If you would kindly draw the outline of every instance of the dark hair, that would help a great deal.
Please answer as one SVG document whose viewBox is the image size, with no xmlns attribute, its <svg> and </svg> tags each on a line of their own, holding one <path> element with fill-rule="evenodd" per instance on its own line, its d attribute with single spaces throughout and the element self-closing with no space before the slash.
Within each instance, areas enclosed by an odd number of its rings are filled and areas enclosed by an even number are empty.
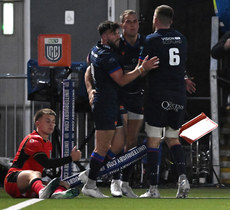
<svg viewBox="0 0 230 210">
<path fill-rule="evenodd" d="M 44 115 L 47 114 L 48 115 L 52 115 L 56 117 L 56 113 L 51 109 L 47 108 L 43 108 L 45 109 L 42 109 L 36 112 L 34 116 L 34 123 L 40 118 Z"/>
<path fill-rule="evenodd" d="M 158 6 L 155 10 L 155 14 L 156 16 L 162 24 L 167 25 L 171 25 L 173 19 L 174 13 L 174 12 L 173 8 L 167 5 L 160 5 L 162 6 Z"/>
<path fill-rule="evenodd" d="M 103 22 L 99 24 L 98 29 L 100 36 L 104 33 L 109 30 L 110 32 L 114 32 L 121 27 L 120 26 L 118 23 L 106 20 L 106 21 Z"/>
</svg>

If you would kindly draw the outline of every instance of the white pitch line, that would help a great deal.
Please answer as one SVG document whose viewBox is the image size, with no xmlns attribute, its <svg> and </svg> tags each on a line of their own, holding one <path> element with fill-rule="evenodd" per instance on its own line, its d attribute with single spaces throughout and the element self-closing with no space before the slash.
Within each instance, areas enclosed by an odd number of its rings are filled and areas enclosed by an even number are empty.
<svg viewBox="0 0 230 210">
<path fill-rule="evenodd" d="M 183 198 L 169 197 L 162 197 L 158 199 L 175 199 L 180 200 L 195 199 L 229 199 L 229 197 L 191 197 Z"/>
<path fill-rule="evenodd" d="M 2 210 L 19 210 L 26 207 L 34 204 L 43 200 L 45 199 L 41 199 L 33 198 L 35 199 L 31 199 L 20 203 L 4 209 Z"/>
</svg>

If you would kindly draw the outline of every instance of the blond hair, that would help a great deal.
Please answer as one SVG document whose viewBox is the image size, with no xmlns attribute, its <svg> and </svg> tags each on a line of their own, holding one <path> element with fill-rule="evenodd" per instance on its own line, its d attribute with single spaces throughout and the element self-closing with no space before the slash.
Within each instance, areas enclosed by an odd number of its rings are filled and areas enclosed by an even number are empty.
<svg viewBox="0 0 230 210">
<path fill-rule="evenodd" d="M 124 20 L 126 16 L 131 15 L 136 15 L 137 17 L 137 14 L 135 10 L 134 10 L 128 9 L 130 10 L 125 10 L 120 16 L 120 22 L 123 23 L 124 23 Z"/>
</svg>

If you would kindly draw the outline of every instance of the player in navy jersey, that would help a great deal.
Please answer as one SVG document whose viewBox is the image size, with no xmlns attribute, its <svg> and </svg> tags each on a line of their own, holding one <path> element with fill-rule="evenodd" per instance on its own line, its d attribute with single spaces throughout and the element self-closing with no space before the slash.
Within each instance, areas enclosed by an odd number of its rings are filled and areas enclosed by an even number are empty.
<svg viewBox="0 0 230 210">
<path fill-rule="evenodd" d="M 119 89 L 119 93 L 120 113 L 122 115 L 123 123 L 123 129 L 117 129 L 117 133 L 113 141 L 111 149 L 114 153 L 122 149 L 123 144 L 121 142 L 121 133 L 124 132 L 125 134 L 125 144 L 124 151 L 127 151 L 137 145 L 138 134 L 142 125 L 143 121 L 143 98 L 144 94 L 143 87 L 143 78 L 140 77 L 135 80 Z M 138 33 L 139 28 L 139 24 L 136 12 L 133 10 L 125 10 L 120 17 L 122 32 L 120 39 L 120 43 L 119 47 L 117 51 L 119 62 L 122 68 L 124 73 L 130 72 L 130 69 L 134 69 L 138 62 L 138 58 L 140 53 L 140 49 L 142 49 L 146 38 Z M 134 198 L 138 197 L 132 190 L 132 189 L 129 185 L 129 181 L 130 175 L 133 170 L 133 165 L 122 170 L 121 178 L 119 173 L 115 174 L 112 179 L 110 189 L 113 196 L 125 195 L 125 196 Z"/>
<path fill-rule="evenodd" d="M 116 128 L 116 134 L 113 139 L 111 148 L 109 152 L 111 159 L 117 154 L 124 150 L 124 144 L 125 146 L 125 151 L 126 151 L 136 146 L 138 134 L 143 122 L 143 82 L 141 77 L 139 77 L 125 86 L 119 88 L 119 95 L 120 113 L 122 117 L 122 127 L 118 122 L 118 126 Z M 119 63 L 124 73 L 126 73 L 132 70 L 137 66 L 138 60 L 139 55 L 144 43 L 145 37 L 138 33 L 139 28 L 139 24 L 136 12 L 133 10 L 125 10 L 121 16 L 120 16 L 122 32 L 120 39 L 119 47 L 116 51 L 118 58 Z M 132 172 L 133 165 L 123 170 L 121 180 L 120 182 L 120 172 L 114 174 L 112 179 L 110 188 L 111 194 L 115 197 L 120 197 L 124 195 L 128 197 L 138 197 L 132 190 L 129 184 L 129 177 Z M 92 99 L 95 91 L 92 86 L 91 76 L 89 71 L 87 70 L 85 76 L 85 80 L 87 89 L 89 96 L 90 102 L 92 105 Z"/>
<path fill-rule="evenodd" d="M 50 155 L 52 150 L 52 144 L 48 139 L 49 135 L 53 133 L 55 125 L 55 120 L 56 114 L 52 109 L 44 108 L 35 113 L 34 120 L 36 126 L 36 130 L 31 133 L 24 138 L 20 145 L 12 165 L 7 174 L 4 181 L 4 188 L 8 194 L 15 198 L 25 198 L 38 197 L 43 199 L 48 198 L 73 198 L 79 194 L 79 190 L 74 188 L 69 190 L 69 185 L 67 182 L 61 181 L 57 178 L 55 178 L 49 182 L 47 186 L 44 186 L 42 180 L 42 173 L 44 168 L 52 168 L 61 166 L 72 161 L 78 161 L 81 157 L 81 152 L 74 147 L 69 157 L 50 159 Z"/>
<path fill-rule="evenodd" d="M 89 61 L 91 65 L 92 78 L 95 86 L 95 90 L 92 107 L 95 123 L 96 130 L 95 135 L 95 148 L 91 156 L 89 173 L 85 184 L 82 189 L 83 194 L 93 197 L 102 198 L 108 197 L 100 192 L 96 185 L 96 179 L 99 171 L 105 162 L 105 158 L 107 154 L 114 136 L 116 127 L 116 121 L 118 120 L 119 112 L 119 107 L 118 94 L 119 86 L 123 86 L 139 77 L 144 72 L 156 68 L 158 59 L 157 56 L 148 60 L 148 55 L 144 60 L 141 66 L 137 65 L 135 69 L 124 74 L 122 69 L 118 61 L 117 55 L 113 50 L 119 46 L 120 36 L 119 32 L 120 28 L 119 24 L 109 21 L 104 21 L 97 27 L 101 37 L 101 41 L 94 47 L 92 49 L 89 55 Z M 80 175 L 79 178 L 83 181 Z"/>
<path fill-rule="evenodd" d="M 154 33 L 147 36 L 145 46 L 140 58 L 142 59 L 147 54 L 151 56 L 158 56 L 160 60 L 159 66 L 156 70 L 149 73 L 146 77 L 147 82 L 146 86 L 144 111 L 145 121 L 145 130 L 147 134 L 147 144 L 148 148 L 147 153 L 147 168 L 150 187 L 147 192 L 140 196 L 144 198 L 148 197 L 153 198 L 159 198 L 160 196 L 157 186 L 157 180 L 158 172 L 157 168 L 159 149 L 159 145 L 164 133 L 165 142 L 169 147 L 173 157 L 179 177 L 178 182 L 178 190 L 176 196 L 178 198 L 186 198 L 188 194 L 190 187 L 189 183 L 186 177 L 186 173 L 185 158 L 183 149 L 178 138 L 179 129 L 183 123 L 186 101 L 186 86 L 184 78 L 185 74 L 185 65 L 187 57 L 187 45 L 186 38 L 179 32 L 170 27 L 173 21 L 173 9 L 166 5 L 161 5 L 155 9 L 153 20 L 153 25 L 155 29 Z"/>
</svg>

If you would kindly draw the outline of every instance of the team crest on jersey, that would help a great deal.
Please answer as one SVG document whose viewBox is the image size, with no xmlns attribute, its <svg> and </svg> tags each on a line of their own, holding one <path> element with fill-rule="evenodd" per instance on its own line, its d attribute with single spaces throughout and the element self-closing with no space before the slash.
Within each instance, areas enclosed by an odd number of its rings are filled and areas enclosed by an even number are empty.
<svg viewBox="0 0 230 210">
<path fill-rule="evenodd" d="M 51 62 L 56 62 L 60 60 L 62 56 L 62 38 L 45 38 L 45 55 L 46 59 L 50 61 Z"/>
</svg>

